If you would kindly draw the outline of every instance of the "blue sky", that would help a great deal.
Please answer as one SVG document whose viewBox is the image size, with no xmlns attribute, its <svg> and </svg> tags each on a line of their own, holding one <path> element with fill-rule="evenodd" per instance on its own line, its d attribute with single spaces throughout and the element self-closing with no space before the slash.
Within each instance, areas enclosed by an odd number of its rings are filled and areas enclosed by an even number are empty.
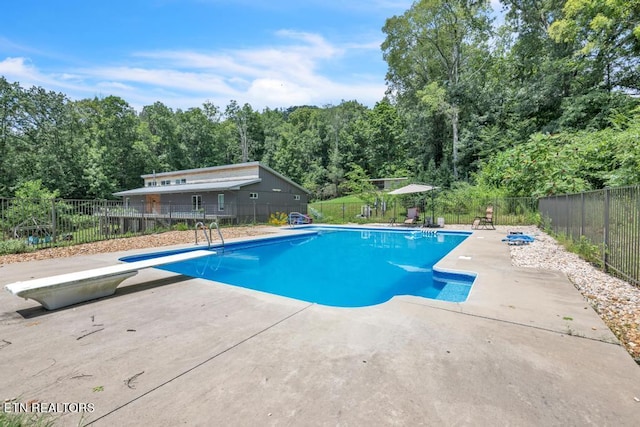
<svg viewBox="0 0 640 427">
<path fill-rule="evenodd" d="M 188 109 L 209 101 L 224 109 L 231 99 L 252 105 L 254 109 L 289 107 L 295 105 L 337 105 L 343 100 L 356 100 L 371 107 L 384 96 L 386 66 L 379 48 L 385 37 L 381 30 L 387 18 L 404 13 L 411 5 L 411 0 L 114 0 L 107 1 L 80 0 L 21 0 L 6 2 L 2 7 L 4 18 L 0 27 L 0 75 L 27 88 L 34 85 L 67 94 L 71 99 L 120 96 L 137 110 L 158 100 L 172 108 Z"/>
</svg>

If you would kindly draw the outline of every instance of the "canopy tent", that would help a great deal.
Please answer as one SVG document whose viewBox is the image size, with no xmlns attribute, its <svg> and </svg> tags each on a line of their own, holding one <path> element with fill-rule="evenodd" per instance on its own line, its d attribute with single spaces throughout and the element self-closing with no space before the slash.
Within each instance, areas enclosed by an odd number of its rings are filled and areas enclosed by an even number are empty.
<svg viewBox="0 0 640 427">
<path fill-rule="evenodd" d="M 431 185 L 423 184 L 410 184 L 399 188 L 388 193 L 390 195 L 403 195 L 419 193 L 427 192 L 431 191 L 431 199 L 432 209 L 431 224 L 433 224 L 435 219 L 435 207 L 434 196 L 435 190 L 439 188 Z"/>
</svg>

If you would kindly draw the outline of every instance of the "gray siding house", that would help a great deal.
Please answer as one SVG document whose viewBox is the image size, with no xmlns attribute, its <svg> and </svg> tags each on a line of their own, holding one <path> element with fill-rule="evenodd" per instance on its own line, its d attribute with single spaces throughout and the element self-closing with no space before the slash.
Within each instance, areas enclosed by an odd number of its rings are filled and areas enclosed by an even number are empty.
<svg viewBox="0 0 640 427">
<path fill-rule="evenodd" d="M 141 175 L 145 185 L 140 188 L 118 192 L 113 194 L 123 198 L 125 210 L 171 220 L 190 219 L 200 219 L 207 220 L 216 218 L 233 223 L 266 222 L 272 213 L 307 212 L 307 205 L 310 192 L 298 184 L 267 166 L 257 162 L 246 163 Z"/>
</svg>

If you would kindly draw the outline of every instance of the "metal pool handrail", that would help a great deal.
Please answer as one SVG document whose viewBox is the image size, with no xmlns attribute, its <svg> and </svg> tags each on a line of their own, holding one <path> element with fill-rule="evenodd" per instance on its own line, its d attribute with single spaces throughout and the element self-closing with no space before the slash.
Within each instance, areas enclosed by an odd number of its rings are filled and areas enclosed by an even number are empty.
<svg viewBox="0 0 640 427">
<path fill-rule="evenodd" d="M 197 222 L 195 226 L 195 243 L 197 246 L 198 242 L 198 230 L 201 229 L 203 230 L 203 233 L 208 243 L 208 248 L 212 247 L 211 246 L 211 241 L 210 237 L 206 232 L 205 226 L 203 222 Z"/>
<path fill-rule="evenodd" d="M 211 235 L 212 229 L 215 226 L 221 241 L 221 245 L 224 251 L 224 246 L 225 244 L 224 239 L 218 224 L 217 220 L 212 222 L 211 222 L 209 226 L 209 241 L 210 243 L 212 239 Z"/>
</svg>

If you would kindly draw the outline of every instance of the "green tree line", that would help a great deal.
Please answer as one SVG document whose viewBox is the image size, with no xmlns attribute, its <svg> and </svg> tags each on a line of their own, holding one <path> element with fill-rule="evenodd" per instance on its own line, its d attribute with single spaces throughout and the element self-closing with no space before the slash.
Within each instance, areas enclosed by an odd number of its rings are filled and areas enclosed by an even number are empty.
<svg viewBox="0 0 640 427">
<path fill-rule="evenodd" d="M 114 191 L 139 187 L 141 174 L 219 165 L 247 161 L 261 161 L 310 189 L 317 198 L 328 198 L 354 191 L 365 178 L 408 176 L 414 180 L 450 187 L 464 182 L 502 190 L 507 195 L 530 196 L 640 183 L 640 108 L 640 0 L 505 0 L 505 24 L 495 27 L 488 1 L 458 0 L 418 0 L 402 15 L 390 17 L 382 29 L 385 38 L 380 52 L 388 65 L 386 96 L 370 108 L 353 99 L 337 105 L 303 106 L 258 111 L 233 99 L 225 107 L 208 103 L 184 110 L 170 108 L 159 101 L 136 112 L 125 100 L 115 96 L 78 100 L 38 87 L 25 88 L 0 76 L 0 196 L 12 196 L 23 183 L 40 180 L 43 186 L 65 198 L 110 198 Z"/>
</svg>

